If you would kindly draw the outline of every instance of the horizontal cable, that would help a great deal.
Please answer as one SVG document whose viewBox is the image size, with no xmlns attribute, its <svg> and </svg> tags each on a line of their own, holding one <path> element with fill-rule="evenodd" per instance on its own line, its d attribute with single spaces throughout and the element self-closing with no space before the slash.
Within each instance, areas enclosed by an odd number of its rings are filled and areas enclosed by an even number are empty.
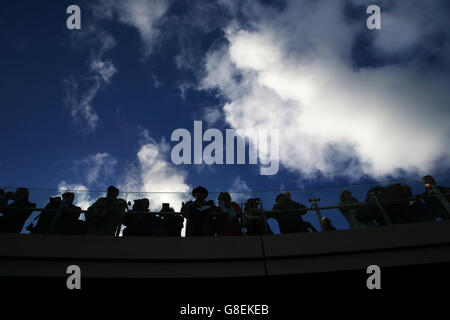
<svg viewBox="0 0 450 320">
<path fill-rule="evenodd" d="M 237 191 L 227 191 L 228 193 L 237 194 L 267 193 L 270 192 L 285 192 L 298 191 L 313 190 L 322 189 L 341 188 L 349 186 L 353 186 L 374 185 L 387 183 L 394 182 L 398 182 L 415 181 L 422 178 L 422 176 L 399 179 L 384 180 L 371 182 L 338 185 L 318 186 L 313 186 L 300 188 L 282 189 L 257 190 Z M 101 193 L 105 193 L 108 191 L 104 190 L 75 189 L 57 188 L 33 187 L 29 187 L 28 190 L 56 191 L 59 192 L 80 192 Z M 171 194 L 191 194 L 191 191 L 187 192 L 169 191 L 120 191 L 120 193 L 125 194 Z M 440 174 L 431 175 L 434 177 L 439 177 L 450 176 L 450 173 L 444 173 Z M 4 186 L 0 189 L 15 189 L 20 188 L 13 186 Z M 222 191 L 208 191 L 209 194 L 217 194 Z"/>
<path fill-rule="evenodd" d="M 363 207 L 376 206 L 376 203 L 357 203 L 359 204 L 340 205 L 334 206 L 316 207 L 318 208 L 312 207 L 308 208 L 308 207 L 298 209 L 272 210 L 267 210 L 260 208 L 256 208 L 252 210 L 264 210 L 264 212 L 269 213 L 297 212 L 304 211 L 326 210 L 333 209 L 348 208 Z M 6 210 L 17 211 L 23 211 L 21 210 L 48 212 L 56 211 L 59 209 L 35 208 L 18 208 L 10 207 Z M 389 205 L 403 203 L 418 199 L 414 197 L 406 199 L 401 199 L 385 201 L 379 201 L 383 205 Z M 160 214 L 167 214 L 169 215 L 174 214 L 178 215 L 182 213 L 178 212 L 174 212 L 166 213 L 162 212 L 142 211 L 137 211 L 131 210 L 127 212 L 131 212 L 141 214 L 147 214 L 151 213 Z M 441 196 L 450 196 L 450 193 L 443 193 L 439 194 L 434 194 L 421 197 L 422 198 L 435 198 Z M 64 210 L 64 212 L 79 213 L 85 213 L 89 210 Z M 227 213 L 217 211 L 211 212 L 211 211 L 207 214 L 216 214 L 218 215 Z"/>
</svg>

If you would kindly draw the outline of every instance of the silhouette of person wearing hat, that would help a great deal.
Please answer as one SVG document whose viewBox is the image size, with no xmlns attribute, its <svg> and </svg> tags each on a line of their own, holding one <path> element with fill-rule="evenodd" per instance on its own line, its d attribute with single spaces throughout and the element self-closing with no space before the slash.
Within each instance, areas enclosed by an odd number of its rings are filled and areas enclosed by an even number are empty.
<svg viewBox="0 0 450 320">
<path fill-rule="evenodd" d="M 183 216 L 187 219 L 186 226 L 186 237 L 197 236 L 214 236 L 215 232 L 213 225 L 214 219 L 213 213 L 215 209 L 214 201 L 210 200 L 206 200 L 208 194 L 208 190 L 200 185 L 192 191 L 192 194 L 195 199 L 194 201 L 190 201 L 182 204 L 181 212 Z"/>
<path fill-rule="evenodd" d="M 150 201 L 146 198 L 134 200 L 134 203 L 131 211 L 125 213 L 122 223 L 126 227 L 123 231 L 123 236 L 152 236 L 152 234 L 156 218 L 154 214 L 150 213 L 149 207 Z"/>
<path fill-rule="evenodd" d="M 280 194 L 276 197 L 276 202 L 273 207 L 273 210 L 282 211 L 286 212 L 280 212 L 273 217 L 278 221 L 281 234 L 303 232 L 308 232 L 308 226 L 302 218 L 301 215 L 305 215 L 307 212 L 305 206 L 292 200 L 289 192 L 284 193 Z"/>
</svg>

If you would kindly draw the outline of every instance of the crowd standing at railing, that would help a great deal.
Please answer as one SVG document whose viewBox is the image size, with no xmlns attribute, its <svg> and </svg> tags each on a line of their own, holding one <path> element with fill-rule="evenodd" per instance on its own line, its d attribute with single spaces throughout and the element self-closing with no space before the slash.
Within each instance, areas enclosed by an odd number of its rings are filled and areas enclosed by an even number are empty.
<svg viewBox="0 0 450 320">
<path fill-rule="evenodd" d="M 267 219 L 272 218 L 277 220 L 281 234 L 305 232 L 317 232 L 316 228 L 302 217 L 311 209 L 317 213 L 322 232 L 336 230 L 329 217 L 321 217 L 320 210 L 337 208 L 348 222 L 351 229 L 368 228 L 387 225 L 450 219 L 450 188 L 437 185 L 433 177 L 427 175 L 421 179 L 426 187 L 424 193 L 413 196 L 410 186 L 399 184 L 392 184 L 385 187 L 374 187 L 368 191 L 365 201 L 361 202 L 353 196 L 349 190 L 341 192 L 339 206 L 318 208 L 317 203 L 320 199 L 309 199 L 313 206 L 309 208 L 293 200 L 289 192 L 279 194 L 276 198 L 272 210 L 264 209 L 259 198 L 249 198 L 243 207 L 233 201 L 229 193 L 225 192 L 218 193 L 217 206 L 213 200 L 207 200 L 209 190 L 200 186 L 191 191 L 194 200 L 183 203 L 179 214 L 167 203 L 163 203 L 162 208 L 159 212 L 150 212 L 149 207 L 150 203 L 148 198 L 134 200 L 131 211 L 126 200 L 119 198 L 119 189 L 113 186 L 108 187 L 106 197 L 101 197 L 85 211 L 73 204 L 76 195 L 72 192 L 64 192 L 61 197 L 49 197 L 49 203 L 42 209 L 36 208 L 36 204 L 29 202 L 29 191 L 25 188 L 17 188 L 15 193 L 0 191 L 0 233 L 20 233 L 26 220 L 33 211 L 40 211 L 37 222 L 26 227 L 32 233 L 118 236 L 122 226 L 126 227 L 123 231 L 123 236 L 180 236 L 186 219 L 185 237 L 258 235 L 273 234 Z M 79 220 L 80 213 L 85 213 L 85 220 Z"/>
</svg>

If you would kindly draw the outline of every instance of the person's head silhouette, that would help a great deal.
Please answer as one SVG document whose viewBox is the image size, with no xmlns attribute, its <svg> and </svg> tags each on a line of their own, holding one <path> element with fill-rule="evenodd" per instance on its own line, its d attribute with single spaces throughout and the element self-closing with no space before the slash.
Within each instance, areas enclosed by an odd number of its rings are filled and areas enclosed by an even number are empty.
<svg viewBox="0 0 450 320">
<path fill-rule="evenodd" d="M 340 196 L 341 203 L 342 202 L 347 202 L 352 201 L 353 197 L 351 192 L 347 190 L 343 190 Z"/>
<path fill-rule="evenodd" d="M 15 193 L 14 195 L 15 201 L 20 202 L 24 202 L 28 201 L 29 193 L 28 189 L 24 188 L 20 187 L 22 188 L 17 188 Z"/>
<path fill-rule="evenodd" d="M 62 194 L 62 198 L 64 202 L 71 204 L 72 204 L 74 200 L 74 196 L 75 196 L 73 192 L 66 192 Z"/>
<path fill-rule="evenodd" d="M 110 199 L 116 199 L 118 197 L 119 193 L 119 189 L 113 186 L 109 186 L 107 190 L 107 195 L 106 197 Z"/>
<path fill-rule="evenodd" d="M 224 203 L 226 204 L 230 203 L 232 199 L 231 198 L 230 194 L 227 192 L 223 192 L 219 193 L 219 194 L 217 199 L 220 205 L 220 203 Z"/>
<path fill-rule="evenodd" d="M 134 200 L 133 209 L 133 210 L 138 211 L 147 211 L 149 207 L 149 199 L 145 198 L 141 199 L 138 199 Z"/>
<path fill-rule="evenodd" d="M 199 186 L 193 190 L 192 193 L 193 197 L 197 200 L 203 200 L 207 198 L 208 194 L 208 190 L 205 188 L 201 186 Z"/>
<path fill-rule="evenodd" d="M 426 187 L 429 188 L 432 186 L 434 186 L 436 183 L 434 179 L 431 175 L 427 175 L 423 177 L 422 180 Z"/>
</svg>

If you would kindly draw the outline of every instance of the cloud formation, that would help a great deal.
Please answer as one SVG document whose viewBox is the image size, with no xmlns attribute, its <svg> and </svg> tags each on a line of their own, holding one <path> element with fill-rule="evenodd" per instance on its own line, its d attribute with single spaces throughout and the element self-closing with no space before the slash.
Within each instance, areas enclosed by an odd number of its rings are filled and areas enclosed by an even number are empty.
<svg viewBox="0 0 450 320">
<path fill-rule="evenodd" d="M 365 29 L 365 21 L 356 21 L 345 16 L 345 2 L 306 1 L 288 1 L 285 8 L 277 11 L 259 4 L 245 10 L 246 24 L 234 19 L 225 30 L 228 43 L 209 52 L 205 60 L 205 75 L 199 88 L 216 90 L 228 101 L 222 106 L 226 121 L 231 127 L 244 129 L 273 128 L 280 130 L 280 163 L 287 169 L 299 173 L 308 180 L 320 175 L 329 178 L 344 176 L 357 179 L 363 175 L 378 177 L 397 174 L 400 170 L 413 173 L 431 171 L 439 160 L 450 160 L 448 145 L 450 135 L 449 117 L 450 95 L 448 89 L 450 82 L 448 65 L 443 57 L 450 57 L 449 23 L 439 9 L 443 2 L 435 0 L 421 5 L 404 1 L 385 1 L 382 29 L 371 35 Z M 354 49 L 360 36 L 373 37 L 369 51 L 383 61 L 379 66 L 359 66 L 354 63 Z M 431 52 L 444 61 L 440 69 L 428 68 L 424 55 Z M 415 32 L 425 21 L 432 25 Z M 360 5 L 366 1 L 356 1 L 352 3 Z M 420 47 L 424 43 L 429 44 L 426 49 Z M 404 17 L 421 17 L 412 20 Z"/>
<path fill-rule="evenodd" d="M 168 160 L 169 146 L 165 141 L 158 143 L 152 139 L 141 145 L 137 154 L 137 163 L 128 169 L 123 181 L 118 184 L 121 190 L 134 191 L 139 191 L 143 192 L 142 194 L 136 193 L 129 193 L 128 200 L 136 199 L 145 197 L 150 199 L 150 209 L 160 211 L 162 203 L 169 203 L 178 212 L 181 208 L 181 204 L 190 199 L 190 193 L 191 188 L 186 182 L 186 178 L 187 174 Z"/>
<path fill-rule="evenodd" d="M 111 1 L 102 1 L 97 3 L 93 8 L 94 15 L 98 17 L 109 19 L 113 19 L 117 18 L 119 22 L 135 28 L 138 32 L 144 46 L 144 55 L 149 55 L 152 51 L 154 44 L 160 33 L 160 31 L 156 25 L 161 17 L 163 17 L 170 5 L 170 1 L 166 0 L 113 0 Z"/>
<path fill-rule="evenodd" d="M 111 60 L 103 60 L 104 54 L 116 45 L 116 41 L 108 32 L 95 30 L 91 27 L 87 27 L 87 31 L 80 33 L 79 39 L 94 47 L 90 54 L 90 58 L 88 63 L 89 75 L 84 77 L 71 75 L 63 81 L 65 88 L 64 104 L 69 110 L 74 120 L 82 124 L 83 132 L 87 133 L 95 131 L 99 118 L 92 105 L 94 99 L 97 95 L 99 91 L 109 84 L 112 77 L 117 71 Z"/>
<path fill-rule="evenodd" d="M 247 184 L 248 183 L 239 176 L 237 176 L 234 180 L 228 192 L 231 194 L 233 201 L 235 201 L 239 203 L 241 201 L 245 202 L 247 199 L 251 197 L 251 191 Z"/>
<path fill-rule="evenodd" d="M 203 117 L 206 121 L 209 127 L 215 124 L 223 118 L 223 117 L 220 110 L 217 108 L 211 107 L 207 107 L 203 109 Z"/>
<path fill-rule="evenodd" d="M 117 163 L 116 159 L 107 153 L 103 152 L 91 155 L 90 155 L 81 160 L 76 161 L 76 165 L 84 167 L 85 171 L 86 181 L 88 185 L 92 185 L 100 180 L 105 180 L 105 178 L 111 178 L 115 172 L 115 168 Z"/>
</svg>

